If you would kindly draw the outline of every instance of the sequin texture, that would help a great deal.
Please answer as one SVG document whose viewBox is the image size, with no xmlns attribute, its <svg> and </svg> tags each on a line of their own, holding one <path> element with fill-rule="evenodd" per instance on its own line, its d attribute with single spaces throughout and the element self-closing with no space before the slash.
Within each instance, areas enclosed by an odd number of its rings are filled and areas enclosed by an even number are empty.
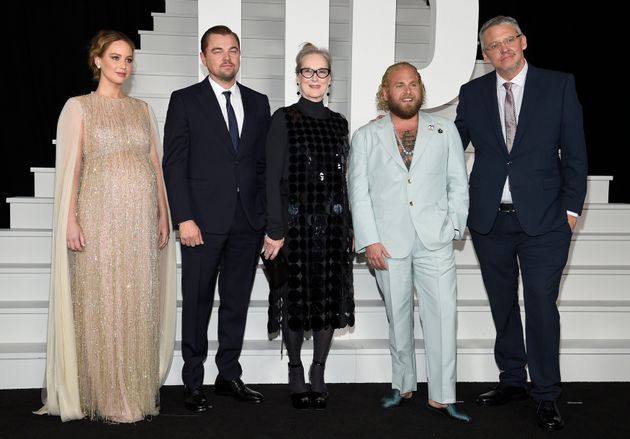
<svg viewBox="0 0 630 439">
<path fill-rule="evenodd" d="M 77 205 L 77 217 L 86 238 L 85 251 L 73 253 L 71 276 L 73 302 L 76 327 L 81 407 L 87 416 L 115 422 L 131 422 L 159 412 L 159 354 L 158 215 L 156 175 L 150 157 L 150 120 L 146 104 L 133 98 L 113 99 L 91 94 L 79 98 L 84 110 L 82 165 Z"/>
</svg>

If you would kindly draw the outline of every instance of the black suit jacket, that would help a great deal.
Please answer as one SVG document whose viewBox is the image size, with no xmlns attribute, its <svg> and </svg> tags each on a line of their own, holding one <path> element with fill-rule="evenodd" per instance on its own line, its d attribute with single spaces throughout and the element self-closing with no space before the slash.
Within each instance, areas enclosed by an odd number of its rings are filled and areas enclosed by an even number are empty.
<svg viewBox="0 0 630 439">
<path fill-rule="evenodd" d="M 238 153 L 234 149 L 218 102 L 207 77 L 202 82 L 171 93 L 164 131 L 164 147 L 163 170 L 174 225 L 193 219 L 204 233 L 227 234 L 233 221 L 238 194 L 251 227 L 256 230 L 262 230 L 265 225 L 265 142 L 270 119 L 270 110 L 268 97 L 238 83 L 244 110 L 244 119 Z"/>
<path fill-rule="evenodd" d="M 578 100 L 573 75 L 536 68 L 529 63 L 516 134 L 512 150 L 508 154 L 502 130 L 497 99 L 496 73 L 492 72 L 463 85 L 460 90 L 456 122 L 464 147 L 471 142 L 475 149 L 475 159 L 469 182 L 470 198 L 468 226 L 483 235 L 492 229 L 497 214 L 505 179 L 509 174 L 512 199 L 520 224 L 526 233 L 533 236 L 543 234 L 566 223 L 566 210 L 581 214 L 586 193 L 587 161 L 581 106 Z"/>
</svg>

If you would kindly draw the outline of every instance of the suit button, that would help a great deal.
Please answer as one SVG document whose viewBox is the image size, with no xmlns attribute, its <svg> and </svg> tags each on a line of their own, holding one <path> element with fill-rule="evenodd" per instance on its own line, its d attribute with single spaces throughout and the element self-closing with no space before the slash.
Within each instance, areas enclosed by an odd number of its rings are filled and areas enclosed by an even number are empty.
<svg viewBox="0 0 630 439">
<path fill-rule="evenodd" d="M 506 165 L 511 166 L 512 165 L 512 161 L 510 161 L 506 163 L 508 164 Z"/>
<path fill-rule="evenodd" d="M 414 205 L 412 200 L 411 202 L 410 200 L 409 205 L 412 206 Z"/>
<path fill-rule="evenodd" d="M 407 182 L 409 183 L 407 184 L 411 184 L 412 182 L 411 178 L 408 178 Z"/>
</svg>

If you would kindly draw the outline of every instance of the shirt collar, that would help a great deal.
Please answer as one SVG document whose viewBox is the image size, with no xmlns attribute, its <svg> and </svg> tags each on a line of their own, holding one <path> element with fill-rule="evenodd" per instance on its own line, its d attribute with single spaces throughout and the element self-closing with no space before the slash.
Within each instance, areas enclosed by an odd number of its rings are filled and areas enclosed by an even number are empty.
<svg viewBox="0 0 630 439">
<path fill-rule="evenodd" d="M 240 97 L 240 90 L 236 81 L 230 88 L 226 89 L 215 81 L 213 80 L 211 76 L 208 76 L 208 79 L 213 90 L 218 99 L 221 96 L 223 92 L 227 91 L 231 91 L 231 97 Z"/>
<path fill-rule="evenodd" d="M 500 75 L 496 74 L 497 82 L 497 88 L 501 88 L 505 82 L 511 82 L 519 87 L 524 88 L 527 73 L 528 69 L 528 63 L 525 61 L 524 67 L 512 80 L 508 81 L 501 77 Z"/>
</svg>

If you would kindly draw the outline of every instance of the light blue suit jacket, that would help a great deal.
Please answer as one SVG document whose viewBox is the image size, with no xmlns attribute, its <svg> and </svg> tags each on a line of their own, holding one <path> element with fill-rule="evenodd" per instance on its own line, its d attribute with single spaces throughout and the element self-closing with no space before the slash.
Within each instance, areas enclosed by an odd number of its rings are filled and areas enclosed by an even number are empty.
<svg viewBox="0 0 630 439">
<path fill-rule="evenodd" d="M 463 146 L 454 123 L 442 117 L 419 112 L 419 127 L 411 166 L 408 171 L 397 148 L 393 125 L 389 114 L 377 121 L 369 123 L 356 131 L 352 140 L 348 168 L 348 185 L 354 232 L 356 252 L 364 252 L 367 246 L 381 242 L 393 258 L 402 258 L 410 255 L 416 232 L 426 249 L 436 250 L 448 244 L 454 239 L 462 239 L 468 212 L 468 185 Z"/>
</svg>

